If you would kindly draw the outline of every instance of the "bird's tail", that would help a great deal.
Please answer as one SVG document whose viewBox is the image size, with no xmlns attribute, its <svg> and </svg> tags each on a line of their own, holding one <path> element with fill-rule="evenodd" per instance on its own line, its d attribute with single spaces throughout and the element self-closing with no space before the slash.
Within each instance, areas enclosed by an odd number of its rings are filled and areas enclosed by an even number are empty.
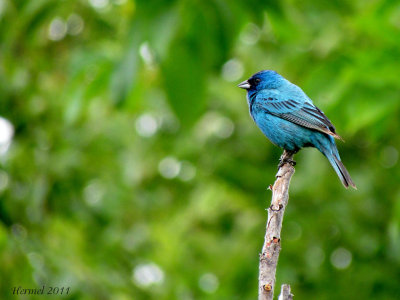
<svg viewBox="0 0 400 300">
<path fill-rule="evenodd" d="M 327 156 L 328 159 L 344 186 L 347 188 L 351 186 L 356 189 L 357 189 L 350 175 L 345 167 L 338 157 L 337 158 L 334 154 L 330 154 L 332 155 Z"/>
<path fill-rule="evenodd" d="M 354 188 L 355 189 L 357 189 L 349 173 L 341 161 L 340 158 L 338 151 L 335 144 L 334 140 L 330 138 L 331 144 L 327 147 L 321 147 L 322 152 L 328 159 L 330 163 L 334 169 L 345 188 L 347 188 L 350 186 Z"/>
</svg>

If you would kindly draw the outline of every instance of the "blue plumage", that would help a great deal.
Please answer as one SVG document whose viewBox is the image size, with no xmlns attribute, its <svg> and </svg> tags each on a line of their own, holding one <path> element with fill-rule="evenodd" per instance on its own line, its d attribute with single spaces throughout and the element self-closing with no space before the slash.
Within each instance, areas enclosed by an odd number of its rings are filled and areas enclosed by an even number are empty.
<svg viewBox="0 0 400 300">
<path fill-rule="evenodd" d="M 247 90 L 247 97 L 250 113 L 256 124 L 272 143 L 284 149 L 295 153 L 304 147 L 315 147 L 326 156 L 345 187 L 351 186 L 356 188 L 348 172 L 341 161 L 335 142 L 334 138 L 342 139 L 336 133 L 335 128 L 322 111 L 315 106 L 310 98 L 297 86 L 293 84 L 274 71 L 266 70 L 257 73 L 247 80 L 239 84 L 238 86 Z"/>
</svg>

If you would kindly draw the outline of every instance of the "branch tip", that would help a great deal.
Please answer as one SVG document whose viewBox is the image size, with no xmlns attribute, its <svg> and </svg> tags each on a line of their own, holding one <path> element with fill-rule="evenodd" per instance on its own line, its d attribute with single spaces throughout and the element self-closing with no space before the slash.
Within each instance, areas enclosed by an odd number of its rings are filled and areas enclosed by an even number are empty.
<svg viewBox="0 0 400 300">
<path fill-rule="evenodd" d="M 281 293 L 279 297 L 279 299 L 284 300 L 292 300 L 294 296 L 291 292 L 291 290 L 290 285 L 286 284 L 283 284 L 281 287 Z"/>
</svg>

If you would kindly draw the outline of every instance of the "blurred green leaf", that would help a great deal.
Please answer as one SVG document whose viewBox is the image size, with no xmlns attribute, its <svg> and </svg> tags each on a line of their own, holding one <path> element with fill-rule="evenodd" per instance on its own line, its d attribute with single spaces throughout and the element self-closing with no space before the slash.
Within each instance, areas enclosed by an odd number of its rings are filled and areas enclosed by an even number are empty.
<svg viewBox="0 0 400 300">
<path fill-rule="evenodd" d="M 177 117 L 185 125 L 193 124 L 205 107 L 205 85 L 206 81 L 205 74 L 201 61 L 196 59 L 191 55 L 189 46 L 180 42 L 176 42 L 171 45 L 170 54 L 166 60 L 163 67 L 163 78 L 169 102 Z"/>
<path fill-rule="evenodd" d="M 399 192 L 400 110 L 397 61 L 399 56 L 399 4 L 395 1 L 237 1 L 217 0 L 205 1 L 55 0 L 21 1 L 0 0 L 0 116 L 13 124 L 13 134 L 10 145 L 8 128 L 0 128 L 0 299 L 24 298 L 12 294 L 12 287 L 32 288 L 42 286 L 70 287 L 70 295 L 56 296 L 65 299 L 251 299 L 257 298 L 258 254 L 262 245 L 270 196 L 267 186 L 274 181 L 280 150 L 267 141 L 249 116 L 245 95 L 236 85 L 260 69 L 274 69 L 301 87 L 330 118 L 347 143 L 337 143 L 342 159 L 358 186 L 358 191 L 345 191 L 324 156 L 314 149 L 305 149 L 296 154 L 297 165 L 291 186 L 290 202 L 285 217 L 277 283 L 290 283 L 298 299 L 397 299 L 399 295 Z M 352 258 L 344 270 L 336 267 L 341 252 Z M 44 297 L 29 295 L 26 299 L 40 299 Z"/>
</svg>

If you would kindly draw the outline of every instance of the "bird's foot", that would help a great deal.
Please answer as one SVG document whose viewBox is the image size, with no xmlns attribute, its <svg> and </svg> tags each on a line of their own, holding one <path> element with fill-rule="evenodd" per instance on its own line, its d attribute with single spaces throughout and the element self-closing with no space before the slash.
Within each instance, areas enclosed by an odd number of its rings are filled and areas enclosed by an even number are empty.
<svg viewBox="0 0 400 300">
<path fill-rule="evenodd" d="M 296 161 L 293 161 L 295 160 L 284 158 L 286 159 L 280 159 L 279 162 L 278 166 L 278 170 L 285 164 L 287 163 L 291 165 L 291 166 L 295 166 L 296 165 Z"/>
<path fill-rule="evenodd" d="M 281 155 L 278 166 L 278 170 L 285 164 L 287 163 L 291 165 L 291 166 L 295 166 L 297 162 L 292 159 L 293 155 L 296 152 L 290 152 L 286 150 L 285 150 L 283 154 Z"/>
</svg>

